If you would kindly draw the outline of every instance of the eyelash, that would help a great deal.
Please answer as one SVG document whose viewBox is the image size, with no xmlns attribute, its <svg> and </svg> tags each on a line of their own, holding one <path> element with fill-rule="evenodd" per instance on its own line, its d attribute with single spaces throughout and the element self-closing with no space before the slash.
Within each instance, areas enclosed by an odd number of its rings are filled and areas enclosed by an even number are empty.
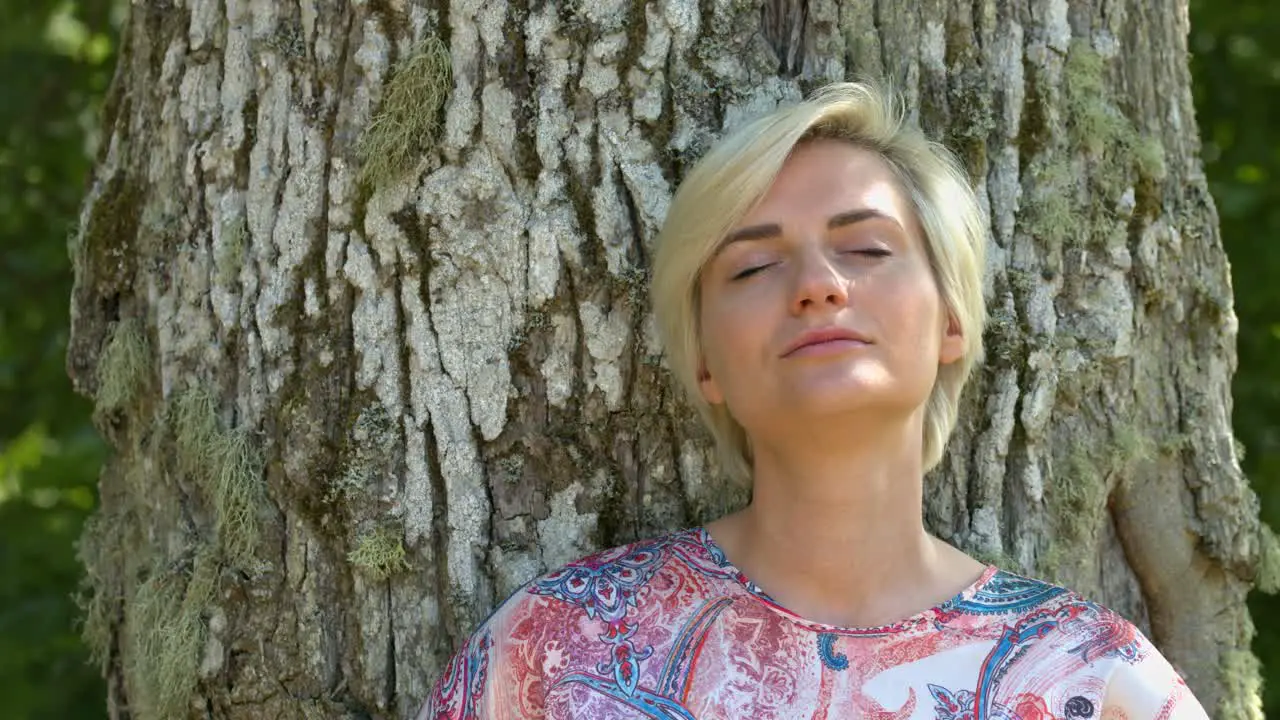
<svg viewBox="0 0 1280 720">
<path fill-rule="evenodd" d="M 733 275 L 730 279 L 734 281 L 745 279 L 762 271 L 770 267 L 776 263 L 767 263 L 762 265 L 752 266 L 744 269 Z"/>
<path fill-rule="evenodd" d="M 862 255 L 875 258 L 883 258 L 892 255 L 891 251 L 881 248 L 869 248 L 849 251 L 843 251 L 843 254 L 853 254 Z M 768 263 L 762 265 L 750 267 L 743 270 L 732 276 L 731 280 L 740 280 L 748 278 L 774 265 L 776 263 Z"/>
</svg>

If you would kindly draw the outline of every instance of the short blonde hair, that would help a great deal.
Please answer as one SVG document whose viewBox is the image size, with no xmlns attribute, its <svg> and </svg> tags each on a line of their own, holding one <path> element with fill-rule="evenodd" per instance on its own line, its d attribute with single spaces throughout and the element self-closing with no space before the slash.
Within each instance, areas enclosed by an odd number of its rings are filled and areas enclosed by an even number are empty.
<svg viewBox="0 0 1280 720">
<path fill-rule="evenodd" d="M 926 404 L 923 435 L 923 464 L 926 471 L 938 464 L 956 421 L 960 393 L 982 351 L 982 336 L 986 319 L 983 284 L 987 227 L 980 206 L 966 175 L 950 152 L 907 123 L 891 95 L 868 83 L 839 83 L 825 86 L 803 102 L 778 109 L 743 126 L 718 142 L 696 165 L 679 186 L 657 239 L 651 287 L 653 304 L 669 366 L 712 433 L 731 474 L 746 482 L 751 478 L 750 446 L 745 431 L 724 406 L 712 406 L 701 395 L 698 375 L 702 356 L 699 341 L 700 275 L 719 243 L 764 196 L 795 147 L 810 140 L 837 139 L 877 153 L 894 171 L 920 222 L 931 268 L 943 303 L 965 340 L 965 355 L 954 363 L 942 366 Z"/>
</svg>

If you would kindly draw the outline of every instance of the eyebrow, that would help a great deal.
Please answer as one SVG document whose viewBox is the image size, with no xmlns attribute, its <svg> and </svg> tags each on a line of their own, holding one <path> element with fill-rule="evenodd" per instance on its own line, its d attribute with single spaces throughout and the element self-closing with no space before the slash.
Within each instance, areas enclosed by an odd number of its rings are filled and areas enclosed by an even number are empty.
<svg viewBox="0 0 1280 720">
<path fill-rule="evenodd" d="M 782 227 L 776 223 L 768 223 L 741 228 L 730 233 L 716 248 L 717 253 L 730 244 L 738 242 L 764 239 L 777 236 L 782 234 Z M 875 209 L 866 208 L 839 213 L 831 217 L 827 224 L 828 229 L 835 229 L 871 219 L 886 219 L 898 224 L 897 220 Z"/>
</svg>

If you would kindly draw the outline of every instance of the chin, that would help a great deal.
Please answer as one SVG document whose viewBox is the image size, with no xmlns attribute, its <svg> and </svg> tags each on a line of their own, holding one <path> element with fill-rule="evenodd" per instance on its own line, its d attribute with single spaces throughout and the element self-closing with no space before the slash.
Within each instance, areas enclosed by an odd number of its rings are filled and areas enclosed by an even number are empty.
<svg viewBox="0 0 1280 720">
<path fill-rule="evenodd" d="M 816 415 L 839 415 L 867 411 L 886 410 L 896 407 L 900 407 L 905 403 L 900 393 L 891 392 L 888 388 L 875 385 L 850 385 L 846 383 L 839 387 L 820 387 L 799 389 L 786 400 L 791 413 L 797 412 Z"/>
<path fill-rule="evenodd" d="M 836 378 L 807 378 L 810 382 L 797 383 L 783 389 L 782 397 L 789 412 L 819 415 L 836 415 L 865 412 L 883 412 L 890 416 L 910 414 L 922 407 L 927 400 L 930 389 L 904 385 L 880 373 L 864 375 L 854 374 Z"/>
</svg>

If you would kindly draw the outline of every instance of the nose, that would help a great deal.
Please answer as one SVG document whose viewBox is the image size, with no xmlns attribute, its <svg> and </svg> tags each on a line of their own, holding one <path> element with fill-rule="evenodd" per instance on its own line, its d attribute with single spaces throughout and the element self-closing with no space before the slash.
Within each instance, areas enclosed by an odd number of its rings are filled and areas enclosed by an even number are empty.
<svg viewBox="0 0 1280 720">
<path fill-rule="evenodd" d="M 848 280 L 823 252 L 815 250 L 802 254 L 793 265 L 794 271 L 794 285 L 791 311 L 797 314 L 823 306 L 837 308 L 842 307 L 848 303 Z"/>
</svg>

